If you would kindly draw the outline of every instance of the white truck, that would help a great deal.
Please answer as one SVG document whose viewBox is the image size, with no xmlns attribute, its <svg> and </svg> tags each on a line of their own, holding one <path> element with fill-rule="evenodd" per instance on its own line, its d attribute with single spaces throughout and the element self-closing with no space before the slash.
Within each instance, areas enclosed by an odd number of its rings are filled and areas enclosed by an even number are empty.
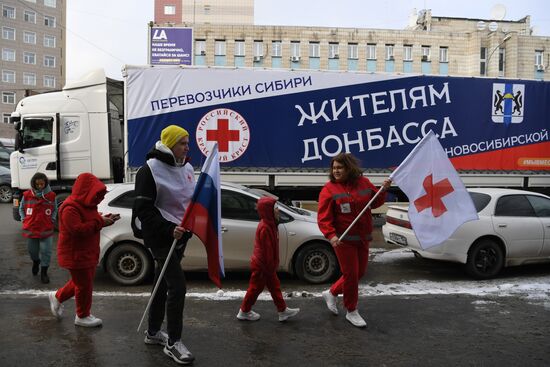
<svg viewBox="0 0 550 367">
<path fill-rule="evenodd" d="M 178 123 L 190 132 L 192 162 L 198 170 L 211 145 L 218 142 L 222 166 L 222 180 L 269 189 L 285 201 L 316 200 L 320 189 L 327 179 L 327 170 L 331 157 L 342 151 L 351 152 L 361 160 L 368 176 L 378 186 L 404 158 L 428 130 L 434 130 L 467 186 L 520 187 L 548 193 L 550 186 L 550 107 L 544 97 L 550 95 L 550 82 L 499 79 L 296 70 L 227 68 L 127 66 L 124 71 L 125 82 L 108 79 L 102 70 L 93 71 L 77 82 L 69 83 L 60 91 L 27 97 L 21 100 L 11 118 L 16 128 L 15 151 L 11 154 L 10 161 L 15 210 L 21 190 L 28 189 L 33 174 L 38 171 L 45 173 L 51 181 L 52 188 L 63 198 L 80 172 L 90 172 L 106 182 L 130 181 L 165 126 Z M 395 200 L 407 201 L 397 190 Z"/>
</svg>

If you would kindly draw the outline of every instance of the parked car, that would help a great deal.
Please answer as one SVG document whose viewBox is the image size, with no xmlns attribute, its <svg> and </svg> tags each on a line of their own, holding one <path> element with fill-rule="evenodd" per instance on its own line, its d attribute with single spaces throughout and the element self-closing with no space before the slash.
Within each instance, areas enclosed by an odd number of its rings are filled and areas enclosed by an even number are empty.
<svg viewBox="0 0 550 367">
<path fill-rule="evenodd" d="M 0 142 L 0 166 L 7 167 L 9 170 L 10 164 L 10 155 L 12 152 L 12 150 L 6 147 Z"/>
<path fill-rule="evenodd" d="M 12 202 L 13 194 L 11 183 L 11 176 L 9 168 L 0 165 L 0 203 L 8 203 Z"/>
<path fill-rule="evenodd" d="M 384 237 L 387 242 L 410 248 L 418 256 L 426 258 L 451 261 L 465 264 L 465 270 L 471 276 L 477 279 L 486 279 L 494 277 L 505 267 L 530 263 L 550 261 L 550 197 L 537 193 L 519 190 L 490 188 L 468 189 L 480 219 L 468 222 L 458 228 L 447 241 L 435 247 L 425 250 L 421 248 L 409 222 L 407 208 L 402 206 L 390 206 L 386 215 L 386 223 L 382 228 Z"/>
<path fill-rule="evenodd" d="M 101 246 L 100 264 L 116 282 L 125 285 L 139 284 L 146 279 L 153 269 L 153 260 L 149 251 L 143 245 L 142 240 L 135 238 L 131 229 L 131 210 L 135 196 L 133 184 L 108 185 L 108 193 L 97 209 L 104 213 L 120 213 L 121 219 L 114 225 L 101 230 Z M 280 271 L 296 274 L 299 278 L 312 283 L 323 283 L 335 278 L 339 271 L 337 259 L 328 241 L 324 238 L 317 225 L 317 214 L 311 211 L 290 207 L 278 202 L 281 214 L 279 229 L 280 247 Z M 254 238 L 259 219 L 256 209 L 257 198 L 272 194 L 265 191 L 227 183 L 221 183 L 222 240 L 225 269 L 231 271 L 249 270 Z M 194 235 L 189 242 L 182 263 L 185 270 L 202 271 L 207 270 L 206 252 L 203 243 Z"/>
</svg>

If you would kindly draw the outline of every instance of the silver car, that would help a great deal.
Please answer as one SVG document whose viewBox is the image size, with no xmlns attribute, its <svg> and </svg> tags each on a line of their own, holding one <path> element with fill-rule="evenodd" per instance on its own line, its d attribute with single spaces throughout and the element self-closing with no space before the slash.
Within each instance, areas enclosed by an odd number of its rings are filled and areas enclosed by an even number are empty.
<svg viewBox="0 0 550 367">
<path fill-rule="evenodd" d="M 550 197 L 540 194 L 521 190 L 488 188 L 468 189 L 478 213 L 479 220 L 464 223 L 442 244 L 425 250 L 421 248 L 409 221 L 406 207 L 390 206 L 386 215 L 386 223 L 382 228 L 384 237 L 387 242 L 410 248 L 418 256 L 432 259 L 452 261 L 464 264 L 466 272 L 471 276 L 478 279 L 494 278 L 505 266 L 510 266 L 550 261 Z"/>
<path fill-rule="evenodd" d="M 317 216 L 315 212 L 287 206 L 279 202 L 281 217 L 279 227 L 280 271 L 295 274 L 301 279 L 311 283 L 323 283 L 334 279 L 339 273 L 337 258 L 328 241 L 324 238 L 317 225 Z M 120 213 L 121 219 L 114 225 L 101 230 L 101 243 L 100 264 L 116 282 L 125 285 L 134 285 L 142 282 L 152 273 L 153 261 L 150 253 L 144 246 L 142 240 L 135 238 L 131 228 L 131 210 L 135 197 L 133 184 L 108 185 L 108 193 L 97 210 L 104 213 Z M 238 271 L 249 270 L 255 234 L 259 219 L 256 209 L 257 200 L 262 196 L 274 196 L 265 191 L 227 183 L 221 183 L 222 238 L 225 269 L 229 271 Z M 194 235 L 189 242 L 182 263 L 185 270 L 207 271 L 206 252 L 203 243 Z"/>
</svg>

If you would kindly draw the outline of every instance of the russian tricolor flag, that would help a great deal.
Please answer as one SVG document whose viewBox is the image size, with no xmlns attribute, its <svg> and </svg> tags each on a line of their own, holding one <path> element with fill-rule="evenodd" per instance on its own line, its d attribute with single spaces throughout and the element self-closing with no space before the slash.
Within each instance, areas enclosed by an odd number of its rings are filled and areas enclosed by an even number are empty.
<svg viewBox="0 0 550 367">
<path fill-rule="evenodd" d="M 194 233 L 202 241 L 205 246 L 207 254 L 209 278 L 221 289 L 220 273 L 224 278 L 224 268 L 221 229 L 221 200 L 220 177 L 220 167 L 218 153 L 218 146 L 216 142 L 207 158 L 202 168 L 191 202 L 186 211 L 181 226 Z"/>
</svg>

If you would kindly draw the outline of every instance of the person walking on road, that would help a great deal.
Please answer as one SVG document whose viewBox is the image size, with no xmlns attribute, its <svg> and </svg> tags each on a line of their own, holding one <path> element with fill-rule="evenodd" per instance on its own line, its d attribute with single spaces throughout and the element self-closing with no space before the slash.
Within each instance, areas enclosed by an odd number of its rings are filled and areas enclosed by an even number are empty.
<svg viewBox="0 0 550 367">
<path fill-rule="evenodd" d="M 145 344 L 159 344 L 164 346 L 163 352 L 180 364 L 191 364 L 195 358 L 181 340 L 183 325 L 183 313 L 186 294 L 186 279 L 180 263 L 188 240 L 193 234 L 180 226 L 186 210 L 191 200 L 195 187 L 194 169 L 188 161 L 189 135 L 185 129 L 175 125 L 171 125 L 162 130 L 160 139 L 146 156 L 147 162 L 137 172 L 135 188 L 136 198 L 134 209 L 137 217 L 141 223 L 141 232 L 146 247 L 150 248 L 156 263 L 155 274 L 155 285 L 166 260 L 168 265 L 150 307 L 148 318 L 148 329 L 145 333 Z M 171 258 L 166 259 L 174 239 L 178 240 Z M 160 329 L 166 313 L 168 334 Z"/>
<path fill-rule="evenodd" d="M 112 225 L 121 217 L 117 214 L 109 214 L 101 215 L 97 210 L 97 206 L 103 199 L 106 193 L 106 186 L 96 177 L 90 173 L 82 173 L 77 177 L 70 196 L 62 204 L 59 209 L 59 237 L 57 250 L 58 254 L 58 260 L 60 267 L 68 269 L 71 277 L 67 283 L 56 291 L 49 293 L 50 307 L 54 316 L 61 318 L 63 311 L 62 303 L 75 296 L 76 310 L 75 325 L 86 327 L 96 327 L 102 325 L 102 320 L 90 314 L 92 303 L 93 281 L 99 259 L 100 249 L 99 245 L 100 239 L 100 230 L 104 227 Z"/>
<path fill-rule="evenodd" d="M 257 210 L 261 219 L 257 228 L 255 237 L 253 254 L 251 258 L 251 268 L 252 272 L 248 289 L 244 298 L 241 306 L 237 315 L 237 319 L 241 320 L 258 321 L 261 315 L 251 309 L 260 294 L 266 285 L 278 310 L 278 318 L 281 322 L 295 316 L 300 310 L 299 308 L 291 308 L 287 307 L 282 294 L 278 277 L 276 272 L 279 266 L 279 239 L 277 226 L 279 221 L 279 210 L 276 206 L 276 199 L 269 197 L 263 197 L 258 200 L 257 206 Z"/>
<path fill-rule="evenodd" d="M 349 231 L 344 238 L 340 237 L 372 198 L 378 190 L 362 173 L 357 159 L 351 153 L 342 153 L 332 158 L 329 174 L 330 181 L 325 184 L 319 195 L 318 220 L 319 227 L 324 236 L 328 239 L 333 247 L 338 259 L 342 275 L 330 288 L 322 293 L 324 299 L 328 308 L 333 314 L 338 315 L 337 296 L 343 294 L 344 305 L 347 311 L 346 318 L 350 323 L 357 327 L 365 327 L 366 323 L 357 310 L 359 281 L 366 271 L 368 259 L 369 243 L 372 238 L 372 218 L 370 208 L 365 212 Z M 385 192 L 381 192 L 373 202 L 371 208 L 377 208 L 384 204 L 385 198 Z M 392 184 L 388 178 L 380 189 L 385 191 Z"/>
<path fill-rule="evenodd" d="M 41 282 L 45 284 L 49 283 L 50 281 L 47 271 L 50 263 L 52 248 L 54 229 L 57 213 L 57 209 L 56 194 L 51 190 L 47 176 L 43 173 L 39 172 L 33 175 L 30 182 L 31 188 L 23 193 L 19 208 L 19 212 L 22 223 L 22 235 L 27 238 L 27 246 L 30 257 L 33 262 L 32 269 L 32 274 L 37 275 L 40 267 L 41 275 Z"/>
</svg>

